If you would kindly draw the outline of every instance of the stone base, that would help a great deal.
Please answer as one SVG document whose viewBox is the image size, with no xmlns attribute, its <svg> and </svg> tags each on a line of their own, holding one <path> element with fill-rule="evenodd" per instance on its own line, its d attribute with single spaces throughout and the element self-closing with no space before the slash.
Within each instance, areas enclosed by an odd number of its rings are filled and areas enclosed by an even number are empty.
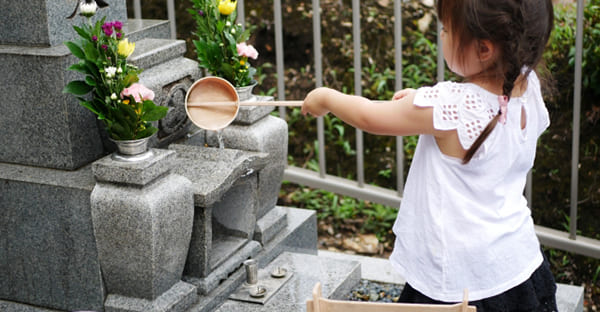
<svg viewBox="0 0 600 312">
<path fill-rule="evenodd" d="M 198 299 L 196 286 L 183 282 L 178 282 L 161 295 L 152 301 L 136 298 L 131 298 L 119 295 L 109 294 L 106 298 L 104 312 L 180 312 L 187 311 L 189 307 L 193 305 Z"/>
<path fill-rule="evenodd" d="M 324 297 L 335 299 L 341 299 L 346 294 L 359 282 L 361 275 L 360 263 L 353 261 L 332 259 L 311 255 L 285 252 L 278 257 L 264 269 L 269 272 L 279 266 L 287 268 L 293 275 L 289 281 L 284 285 L 264 304 L 259 304 L 234 300 L 226 300 L 215 312 L 259 312 L 281 311 L 296 312 L 306 311 L 306 300 L 311 297 L 314 285 L 318 282 L 322 283 Z"/>
<path fill-rule="evenodd" d="M 281 207 L 286 211 L 287 221 L 287 226 L 274 238 L 269 243 L 265 244 L 260 252 L 254 258 L 259 262 L 259 268 L 265 267 L 277 257 L 284 252 L 302 252 L 305 256 L 310 254 L 317 255 L 316 211 L 295 208 Z M 240 267 L 228 275 L 227 279 L 220 281 L 220 284 L 206 295 L 200 296 L 197 304 L 190 308 L 189 312 L 204 312 L 213 311 L 220 305 L 227 300 L 230 294 L 236 291 L 245 280 L 246 275 L 244 267 Z"/>
<path fill-rule="evenodd" d="M 237 252 L 229 257 L 227 261 L 226 261 L 213 271 L 206 277 L 202 278 L 190 277 L 183 277 L 187 282 L 196 286 L 199 294 L 206 295 L 217 287 L 221 281 L 227 279 L 229 274 L 239 268 L 242 262 L 247 259 L 255 256 L 261 249 L 260 244 L 252 240 Z"/>
<path fill-rule="evenodd" d="M 41 308 L 72 311 L 77 310 L 101 311 L 105 296 L 90 210 L 90 194 L 95 184 L 90 165 L 75 171 L 66 171 L 27 166 L 0 163 L 0 231 L 0 298 L 11 302 L 22 302 Z M 0 311 L 29 311 L 25 309 L 8 309 L 0 305 Z"/>
</svg>

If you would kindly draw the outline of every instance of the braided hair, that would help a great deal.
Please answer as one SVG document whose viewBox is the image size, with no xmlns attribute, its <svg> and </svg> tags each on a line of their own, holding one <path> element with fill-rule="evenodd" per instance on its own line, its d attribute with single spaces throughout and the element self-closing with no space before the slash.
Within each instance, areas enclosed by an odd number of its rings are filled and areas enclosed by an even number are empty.
<svg viewBox="0 0 600 312">
<path fill-rule="evenodd" d="M 541 61 L 543 52 L 553 27 L 553 8 L 551 0 L 437 0 L 437 12 L 439 20 L 455 34 L 459 37 L 457 45 L 455 49 L 459 50 L 476 40 L 488 40 L 499 48 L 499 55 L 495 63 L 489 70 L 491 77 L 502 80 L 502 94 L 509 100 L 517 80 L 524 69 L 523 77 L 527 77 L 531 70 L 535 69 Z M 463 163 L 467 164 L 495 127 L 498 122 L 501 111 L 491 120 L 463 157 Z"/>
</svg>

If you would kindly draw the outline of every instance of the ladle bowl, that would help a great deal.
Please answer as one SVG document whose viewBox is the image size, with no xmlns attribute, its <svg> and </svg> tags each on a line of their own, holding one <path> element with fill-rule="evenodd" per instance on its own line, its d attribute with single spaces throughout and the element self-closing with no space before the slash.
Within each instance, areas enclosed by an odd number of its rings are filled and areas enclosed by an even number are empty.
<svg viewBox="0 0 600 312">
<path fill-rule="evenodd" d="M 189 88 L 185 98 L 185 106 L 186 112 L 190 120 L 197 126 L 203 129 L 210 130 L 219 130 L 224 128 L 230 124 L 235 118 L 239 110 L 239 100 L 238 95 L 235 89 L 227 80 L 217 77 L 206 77 L 198 80 Z M 194 105 L 208 102 L 221 103 L 216 105 Z"/>
</svg>

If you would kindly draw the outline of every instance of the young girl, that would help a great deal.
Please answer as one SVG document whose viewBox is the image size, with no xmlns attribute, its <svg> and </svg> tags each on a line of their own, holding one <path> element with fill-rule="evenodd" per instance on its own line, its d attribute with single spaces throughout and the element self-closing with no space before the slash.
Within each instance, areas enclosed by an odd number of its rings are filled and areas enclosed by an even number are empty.
<svg viewBox="0 0 600 312">
<path fill-rule="evenodd" d="M 319 88 L 309 93 L 303 103 L 302 112 L 317 116 L 332 113 L 353 126 L 375 134 L 402 136 L 421 134 L 407 180 L 403 199 L 394 228 L 396 243 L 389 261 L 408 280 L 400 299 L 404 302 L 425 303 L 460 302 L 465 288 L 469 290 L 469 298 L 479 311 L 556 311 L 555 295 L 556 285 L 540 247 L 526 200 L 523 195 L 527 172 L 533 167 L 537 139 L 549 125 L 549 117 L 542 98 L 540 84 L 534 69 L 538 65 L 553 25 L 553 10 L 551 0 L 437 0 L 437 14 L 444 27 L 442 33 L 444 57 L 449 68 L 466 80 L 462 83 L 442 82 L 432 87 L 398 91 L 390 103 L 378 104 L 361 97 L 343 94 L 327 88 Z"/>
</svg>

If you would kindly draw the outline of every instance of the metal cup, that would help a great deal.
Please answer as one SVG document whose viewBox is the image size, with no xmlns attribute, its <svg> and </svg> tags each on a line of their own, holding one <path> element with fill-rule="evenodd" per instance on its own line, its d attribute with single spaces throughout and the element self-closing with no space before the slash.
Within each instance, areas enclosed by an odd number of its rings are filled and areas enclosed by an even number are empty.
<svg viewBox="0 0 600 312">
<path fill-rule="evenodd" d="M 243 262 L 246 272 L 246 284 L 250 285 L 254 285 L 258 283 L 258 265 L 256 260 L 254 259 L 249 259 Z"/>
</svg>

